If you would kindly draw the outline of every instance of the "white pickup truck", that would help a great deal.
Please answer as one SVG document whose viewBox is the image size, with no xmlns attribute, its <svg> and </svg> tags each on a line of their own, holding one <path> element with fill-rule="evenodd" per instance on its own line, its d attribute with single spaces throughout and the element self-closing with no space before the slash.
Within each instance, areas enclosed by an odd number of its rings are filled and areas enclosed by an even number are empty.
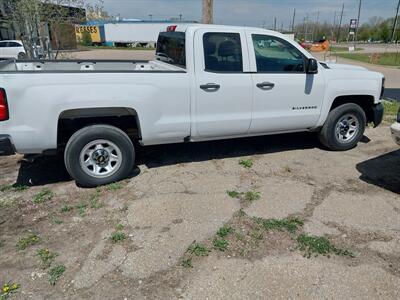
<svg viewBox="0 0 400 300">
<path fill-rule="evenodd" d="M 359 67 L 335 64 L 318 63 L 308 52 L 282 34 L 265 29 L 197 24 L 170 26 L 159 37 L 155 61 L 7 61 L 0 63 L 0 151 L 3 155 L 49 153 L 64 151 L 65 165 L 71 176 L 82 186 L 96 186 L 120 180 L 130 175 L 135 161 L 134 143 L 145 145 L 190 142 L 305 131 L 318 132 L 322 143 L 331 150 L 346 150 L 354 147 L 362 137 L 367 123 L 381 124 L 383 112 L 381 98 L 384 87 L 383 75 Z"/>
</svg>

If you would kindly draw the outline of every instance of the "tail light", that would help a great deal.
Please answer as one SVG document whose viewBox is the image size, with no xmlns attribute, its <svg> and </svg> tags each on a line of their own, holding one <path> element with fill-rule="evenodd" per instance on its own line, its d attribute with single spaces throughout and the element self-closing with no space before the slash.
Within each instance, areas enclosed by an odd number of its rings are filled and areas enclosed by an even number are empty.
<svg viewBox="0 0 400 300">
<path fill-rule="evenodd" d="M 7 102 L 6 94 L 4 89 L 0 89 L 0 121 L 5 121 L 9 119 L 8 107 Z"/>
<path fill-rule="evenodd" d="M 169 32 L 173 32 L 176 31 L 177 27 L 177 25 L 171 25 L 167 27 L 167 31 Z"/>
</svg>

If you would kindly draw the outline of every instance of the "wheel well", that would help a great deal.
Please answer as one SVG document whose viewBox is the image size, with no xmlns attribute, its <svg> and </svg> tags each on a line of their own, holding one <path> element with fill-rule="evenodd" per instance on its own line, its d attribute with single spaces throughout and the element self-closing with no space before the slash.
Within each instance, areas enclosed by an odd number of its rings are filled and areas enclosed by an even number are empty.
<svg viewBox="0 0 400 300">
<path fill-rule="evenodd" d="M 61 113 L 58 120 L 57 141 L 58 148 L 64 148 L 72 135 L 77 131 L 87 126 L 97 124 L 104 124 L 114 126 L 122 130 L 134 141 L 141 139 L 140 126 L 138 116 L 135 110 L 130 108 L 116 107 L 110 108 L 91 108 L 67 110 Z"/>
<path fill-rule="evenodd" d="M 330 110 L 332 110 L 337 107 L 343 105 L 343 104 L 352 103 L 359 105 L 364 111 L 367 119 L 367 123 L 373 122 L 374 118 L 373 113 L 374 97 L 369 95 L 352 95 L 350 96 L 340 96 L 336 98 L 333 102 Z"/>
</svg>

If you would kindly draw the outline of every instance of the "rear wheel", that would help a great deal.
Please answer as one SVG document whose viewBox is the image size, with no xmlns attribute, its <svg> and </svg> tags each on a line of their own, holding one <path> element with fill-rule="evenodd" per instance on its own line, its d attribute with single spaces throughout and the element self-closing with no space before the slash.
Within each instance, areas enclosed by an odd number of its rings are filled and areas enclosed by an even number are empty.
<svg viewBox="0 0 400 300">
<path fill-rule="evenodd" d="M 362 108 L 356 104 L 352 103 L 348 103 L 335 108 L 330 112 L 326 121 L 319 135 L 320 142 L 330 149 L 336 151 L 343 151 L 348 150 L 356 146 L 363 136 L 366 124 L 366 115 Z"/>
<path fill-rule="evenodd" d="M 22 52 L 18 54 L 18 59 L 25 59 L 26 58 L 26 54 Z"/>
<path fill-rule="evenodd" d="M 87 187 L 92 187 L 107 184 L 121 180 L 127 177 L 132 170 L 135 159 L 135 153 L 133 144 L 127 135 L 121 130 L 115 127 L 106 125 L 92 125 L 84 128 L 76 132 L 69 140 L 65 149 L 64 158 L 66 167 L 70 175 L 81 185 Z"/>
</svg>

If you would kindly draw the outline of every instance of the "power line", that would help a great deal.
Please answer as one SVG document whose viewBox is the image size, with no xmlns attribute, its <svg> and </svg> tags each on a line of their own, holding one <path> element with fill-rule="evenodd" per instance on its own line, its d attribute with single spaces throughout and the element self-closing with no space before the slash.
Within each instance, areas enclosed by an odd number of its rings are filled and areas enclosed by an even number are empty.
<svg viewBox="0 0 400 300">
<path fill-rule="evenodd" d="M 354 40 L 357 41 L 358 30 L 359 28 L 360 22 L 360 18 L 361 10 L 362 0 L 359 0 L 359 6 L 358 10 L 357 25 L 355 35 L 355 36 Z"/>
</svg>

